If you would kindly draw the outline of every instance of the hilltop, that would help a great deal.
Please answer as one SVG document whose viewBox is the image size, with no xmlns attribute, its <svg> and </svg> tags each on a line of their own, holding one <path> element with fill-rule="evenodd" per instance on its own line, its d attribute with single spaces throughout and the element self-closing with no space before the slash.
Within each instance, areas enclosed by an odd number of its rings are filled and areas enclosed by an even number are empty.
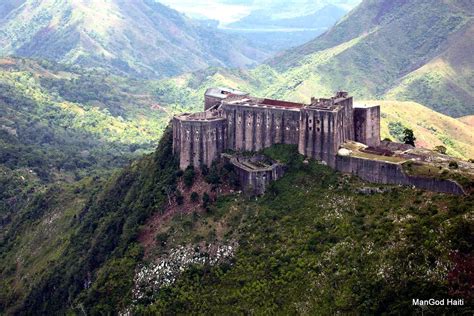
<svg viewBox="0 0 474 316">
<path fill-rule="evenodd" d="M 204 27 L 181 14 L 153 0 L 124 1 L 114 0 L 110 1 L 88 0 L 73 1 L 69 0 L 54 1 L 50 0 L 38 2 L 31 0 L 20 1 L 7 0 L 2 2 L 0 9 L 0 56 L 12 55 L 71 63 L 90 68 L 104 68 L 121 75 L 125 74 L 137 77 L 163 77 L 212 66 L 221 66 L 238 67 L 252 65 L 268 56 L 265 52 L 252 47 L 238 36 L 231 37 L 214 29 Z"/>
</svg>

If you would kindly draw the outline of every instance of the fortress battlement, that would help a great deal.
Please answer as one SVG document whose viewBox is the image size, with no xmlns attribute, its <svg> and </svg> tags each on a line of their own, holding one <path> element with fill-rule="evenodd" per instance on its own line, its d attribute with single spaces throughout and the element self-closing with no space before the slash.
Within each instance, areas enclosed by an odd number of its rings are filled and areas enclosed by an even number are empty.
<svg viewBox="0 0 474 316">
<path fill-rule="evenodd" d="M 377 146 L 380 141 L 380 111 L 365 109 L 354 111 L 352 97 L 346 92 L 339 92 L 331 98 L 312 98 L 308 104 L 265 98 L 254 97 L 242 91 L 224 88 L 209 88 L 205 94 L 204 112 L 176 116 L 173 121 L 173 144 L 174 152 L 180 155 L 180 167 L 183 169 L 190 165 L 198 167 L 211 164 L 226 149 L 237 151 L 257 151 L 278 143 L 297 145 L 300 153 L 312 158 L 325 161 L 330 165 L 334 166 L 338 148 L 344 141 L 353 140 L 372 146 Z"/>
<path fill-rule="evenodd" d="M 454 181 L 431 178 L 425 179 L 405 174 L 401 165 L 392 160 L 407 160 L 407 157 L 384 156 L 392 151 L 380 144 L 380 106 L 353 105 L 353 98 L 346 92 L 337 92 L 335 96 L 328 98 L 311 98 L 308 104 L 254 97 L 242 91 L 223 88 L 211 88 L 206 91 L 204 112 L 183 114 L 173 117 L 173 152 L 179 156 L 180 168 L 208 166 L 221 157 L 223 152 L 229 149 L 236 152 L 256 152 L 276 144 L 296 144 L 300 154 L 326 163 L 339 171 L 353 173 L 366 180 L 381 183 L 389 183 L 411 185 L 430 190 L 455 194 L 463 194 L 463 189 Z M 238 172 L 241 183 L 252 188 L 254 194 L 262 194 L 269 182 L 279 178 L 285 172 L 280 164 L 266 165 L 257 159 L 242 158 L 238 156 L 229 159 Z M 393 143 L 388 145 L 403 148 L 410 145 Z M 362 145 L 364 150 L 352 150 L 347 148 Z M 419 160 L 419 155 L 414 157 Z"/>
</svg>

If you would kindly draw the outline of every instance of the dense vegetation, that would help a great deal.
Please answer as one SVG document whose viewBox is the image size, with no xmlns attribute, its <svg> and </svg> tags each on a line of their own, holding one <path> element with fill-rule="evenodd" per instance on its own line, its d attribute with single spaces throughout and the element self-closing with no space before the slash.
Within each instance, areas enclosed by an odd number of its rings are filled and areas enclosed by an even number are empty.
<svg viewBox="0 0 474 316">
<path fill-rule="evenodd" d="M 2 288 L 0 306 L 19 313 L 85 311 L 93 314 L 132 310 L 138 313 L 203 313 L 208 314 L 249 313 L 308 313 L 325 314 L 339 312 L 384 313 L 420 312 L 410 305 L 412 297 L 461 297 L 472 299 L 469 287 L 473 246 L 473 196 L 460 197 L 436 194 L 398 187 L 374 187 L 351 177 L 343 176 L 316 162 L 305 163 L 293 146 L 278 146 L 265 150 L 266 155 L 289 164 L 289 170 L 285 177 L 272 184 L 267 194 L 258 200 L 236 195 L 219 198 L 201 211 L 167 218 L 156 231 L 157 249 L 154 253 L 157 259 L 180 246 L 199 247 L 203 242 L 213 244 L 236 243 L 238 247 L 233 259 L 216 265 L 194 265 L 187 267 L 174 283 L 149 294 L 147 299 L 136 300 L 132 293 L 136 268 L 154 258 L 142 259 L 143 253 L 137 239 L 140 228 L 154 212 L 163 212 L 168 192 L 175 192 L 177 176 L 184 176 L 171 156 L 171 134 L 168 130 L 155 153 L 135 162 L 107 181 L 96 180 L 96 184 L 88 186 L 86 180 L 68 188 L 50 190 L 39 195 L 1 244 Z M 54 234 L 43 236 L 44 240 L 34 246 L 39 248 L 38 257 L 30 257 L 24 253 L 30 239 L 43 230 L 51 230 Z M 27 278 L 13 288 L 15 276 L 21 273 Z M 14 268 L 14 260 L 22 260 L 23 266 Z M 471 306 L 467 305 L 456 311 L 468 311 Z M 58 219 L 47 222 L 54 213 Z M 54 256 L 46 252 L 51 246 Z"/>
<path fill-rule="evenodd" d="M 471 216 L 474 205 L 472 196 L 461 198 L 395 187 L 385 188 L 383 193 L 363 193 L 364 184 L 352 178 L 342 177 L 328 168 L 312 162 L 308 165 L 303 164 L 301 157 L 295 156 L 294 149 L 278 147 L 266 151 L 271 157 L 292 162 L 290 172 L 282 179 L 273 184 L 267 195 L 260 199 L 250 201 L 240 198 L 224 198 L 211 208 L 211 212 L 194 219 L 192 214 L 186 219 L 176 219 L 170 225 L 170 230 L 188 220 L 192 222 L 186 238 L 176 238 L 181 242 L 193 243 L 195 231 L 202 233 L 201 227 L 221 217 L 226 219 L 227 238 L 234 238 L 237 232 L 239 248 L 234 258 L 226 264 L 215 266 L 192 266 L 174 284 L 157 292 L 150 307 L 138 306 L 139 313 L 176 313 L 231 314 L 235 313 L 278 314 L 327 314 L 353 312 L 362 314 L 401 313 L 421 313 L 421 309 L 412 305 L 412 298 L 449 297 L 473 298 L 469 288 L 469 271 L 472 267 L 473 222 Z M 471 305 L 456 309 L 456 314 L 473 310 Z M 440 313 L 443 308 L 424 310 L 430 313 Z"/>
<path fill-rule="evenodd" d="M 0 260 L 2 285 L 0 295 L 0 310 L 7 308 L 12 312 L 23 314 L 42 313 L 46 314 L 63 312 L 69 309 L 84 308 L 75 301 L 81 293 L 81 303 L 97 312 L 107 312 L 129 303 L 124 295 L 129 293 L 135 266 L 142 253 L 136 242 L 136 236 L 141 224 L 154 212 L 159 211 L 166 200 L 166 192 L 174 191 L 176 175 L 176 164 L 171 151 L 171 131 L 168 129 L 154 154 L 151 154 L 132 164 L 106 181 L 96 178 L 85 179 L 76 184 L 62 188 L 53 188 L 45 192 L 38 194 L 12 225 L 13 227 L 0 241 Z M 22 267 L 15 267 L 16 260 L 22 260 Z M 22 281 L 18 283 L 14 275 L 22 276 Z M 102 282 L 107 282 L 107 292 L 102 287 Z M 32 253 L 24 252 L 29 246 Z M 55 218 L 44 221 L 52 216 Z"/>
<path fill-rule="evenodd" d="M 0 153 L 0 164 L 12 170 L 20 168 L 29 168 L 45 182 L 66 178 L 79 179 L 89 173 L 122 166 L 132 157 L 152 149 L 170 116 L 162 110 L 152 108 L 155 102 L 147 93 L 146 84 L 111 76 L 106 73 L 86 71 L 48 62 L 9 58 L 0 60 L 0 142 L 2 149 Z"/>
</svg>

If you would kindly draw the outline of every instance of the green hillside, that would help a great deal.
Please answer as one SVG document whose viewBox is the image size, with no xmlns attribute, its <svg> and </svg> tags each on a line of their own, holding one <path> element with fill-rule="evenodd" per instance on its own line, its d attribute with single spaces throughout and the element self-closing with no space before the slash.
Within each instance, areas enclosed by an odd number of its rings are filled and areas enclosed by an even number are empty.
<svg viewBox="0 0 474 316">
<path fill-rule="evenodd" d="M 172 201 L 178 201 L 176 188 L 183 181 L 171 154 L 171 134 L 168 130 L 155 153 L 142 158 L 107 180 L 85 179 L 74 185 L 53 189 L 38 195 L 1 241 L 0 271 L 1 275 L 0 310 L 15 314 L 67 313 L 105 314 L 129 311 L 139 314 L 218 314 L 241 313 L 325 314 L 351 312 L 366 314 L 421 312 L 410 304 L 413 297 L 464 297 L 468 304 L 455 310 L 460 313 L 470 311 L 468 274 L 473 242 L 472 219 L 469 215 L 474 206 L 472 196 L 457 197 L 397 187 L 376 186 L 384 193 L 366 194 L 364 188 L 373 187 L 354 178 L 341 175 L 313 161 L 306 165 L 293 147 L 279 146 L 265 151 L 273 158 L 292 163 L 286 176 L 271 186 L 267 195 L 259 199 L 247 199 L 237 194 L 222 196 L 203 208 L 198 201 L 190 211 L 181 214 L 179 203 L 170 209 L 166 192 L 173 192 Z M 160 283 L 159 261 L 173 267 L 166 283 Z M 140 237 L 146 230 L 154 242 L 145 245 Z M 193 187 L 182 193 L 188 206 Z M 433 309 L 434 314 L 450 310 L 442 308 Z M 190 258 L 209 258 L 203 261 Z"/>
<path fill-rule="evenodd" d="M 117 74 L 125 74 L 137 77 L 163 77 L 207 67 L 212 65 L 238 67 L 252 65 L 268 56 L 265 52 L 253 47 L 238 37 L 230 37 L 214 29 L 204 27 L 181 14 L 153 0 L 125 1 L 73 0 L 22 1 L 4 0 L 0 7 L 0 56 L 12 55 L 53 60 L 88 67 L 107 69 Z"/>
<path fill-rule="evenodd" d="M 112 76 L 106 73 L 88 71 L 52 63 L 21 59 L 0 59 L 0 164 L 12 170 L 26 168 L 46 182 L 53 182 L 57 180 L 73 180 L 104 169 L 110 169 L 122 166 L 131 158 L 153 149 L 160 136 L 165 124 L 169 119 L 169 114 L 150 96 L 145 83 Z"/>
<path fill-rule="evenodd" d="M 465 0 L 438 1 L 378 1 L 368 0 L 363 2 L 340 21 L 329 31 L 303 46 L 288 51 L 268 62 L 288 79 L 289 83 L 283 81 L 282 85 L 296 93 L 304 92 L 310 89 L 314 91 L 343 89 L 352 92 L 359 98 L 384 98 L 415 101 L 445 114 L 456 116 L 471 114 L 474 110 L 474 82 L 472 67 L 474 63 L 472 39 L 474 25 L 472 4 Z"/>
</svg>

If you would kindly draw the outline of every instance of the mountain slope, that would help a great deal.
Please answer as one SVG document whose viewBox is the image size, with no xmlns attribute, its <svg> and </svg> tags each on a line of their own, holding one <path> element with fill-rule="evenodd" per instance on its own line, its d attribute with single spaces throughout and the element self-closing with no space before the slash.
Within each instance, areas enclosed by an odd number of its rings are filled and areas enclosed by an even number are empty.
<svg viewBox="0 0 474 316">
<path fill-rule="evenodd" d="M 21 59 L 6 58 L 0 60 L 0 164 L 12 170 L 24 168 L 35 174 L 47 183 L 62 180 L 68 181 L 105 170 L 109 170 L 123 165 L 129 158 L 152 150 L 171 114 L 163 110 L 151 96 L 145 83 L 113 76 L 107 73 L 97 73 L 53 63 Z"/>
<path fill-rule="evenodd" d="M 465 278 L 469 276 L 472 257 L 472 196 L 450 196 L 394 186 L 377 186 L 383 193 L 366 194 L 372 186 L 352 177 L 343 176 L 313 161 L 306 164 L 293 146 L 279 146 L 266 150 L 265 154 L 289 164 L 288 174 L 270 187 L 267 195 L 258 199 L 248 199 L 238 194 L 220 197 L 206 208 L 195 202 L 192 211 L 181 210 L 178 202 L 177 183 L 182 182 L 172 155 L 172 133 L 168 129 L 155 153 L 142 158 L 107 180 L 86 179 L 70 187 L 56 188 L 38 196 L 0 243 L 0 309 L 8 313 L 25 314 L 60 313 L 114 314 L 127 311 L 138 314 L 230 314 L 234 312 L 264 314 L 328 314 L 355 311 L 361 314 L 401 313 L 414 308 L 411 304 L 412 296 L 440 297 L 453 296 L 469 299 L 471 293 Z M 145 258 L 139 235 L 146 228 L 151 230 L 152 248 Z M 224 177 L 218 172 L 219 182 L 216 192 L 220 191 Z M 181 196 L 189 203 L 191 188 Z M 467 304 L 456 311 L 466 311 L 471 307 Z M 158 281 L 164 275 L 166 279 L 164 284 Z M 225 254 L 218 249 L 233 250 Z M 441 306 L 440 313 L 450 311 Z M 176 210 L 170 212 L 170 203 Z"/>
<path fill-rule="evenodd" d="M 463 0 L 437 1 L 426 0 L 418 1 L 405 0 L 391 1 L 380 1 L 366 0 L 346 16 L 333 28 L 309 43 L 286 52 L 268 62 L 287 77 L 304 70 L 314 77 L 301 77 L 296 85 L 287 87 L 296 91 L 303 89 L 328 89 L 332 91 L 342 89 L 354 92 L 356 96 L 365 98 L 384 97 L 416 101 L 443 113 L 455 116 L 470 114 L 474 111 L 474 88 L 473 73 L 474 57 L 471 53 L 474 22 L 472 5 Z M 332 52 L 330 58 L 320 61 L 320 56 L 325 52 Z"/>
<path fill-rule="evenodd" d="M 19 6 L 17 1 L 7 0 L 0 12 L 9 13 L 0 19 L 0 55 L 15 55 L 53 60 L 89 67 L 101 67 L 113 70 L 117 73 L 161 77 L 202 68 L 212 65 L 225 66 L 241 66 L 250 65 L 265 58 L 266 54 L 250 46 L 237 38 L 228 38 L 225 34 L 201 26 L 175 11 L 152 0 L 127 1 L 117 0 L 110 1 L 88 0 L 73 1 L 69 0 L 52 1 L 54 0 L 39 1 L 27 0 Z"/>
</svg>

